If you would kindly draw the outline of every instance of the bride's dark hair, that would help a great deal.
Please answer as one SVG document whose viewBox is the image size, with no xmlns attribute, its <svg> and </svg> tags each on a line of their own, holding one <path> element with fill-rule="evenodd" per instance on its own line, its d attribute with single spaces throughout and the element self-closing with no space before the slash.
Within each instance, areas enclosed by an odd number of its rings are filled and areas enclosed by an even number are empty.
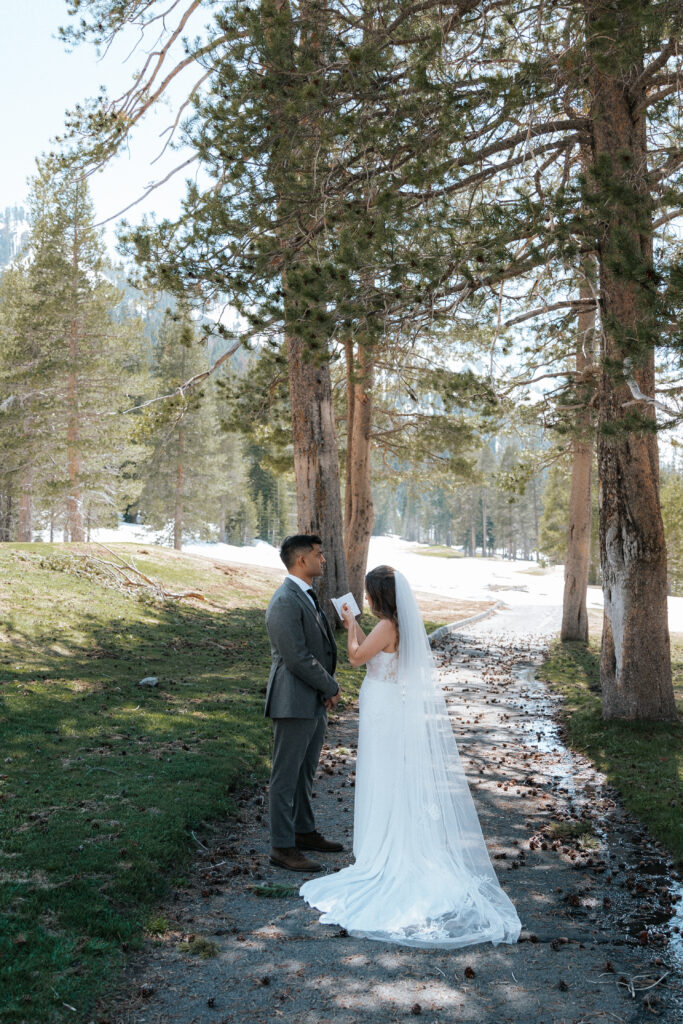
<svg viewBox="0 0 683 1024">
<path fill-rule="evenodd" d="M 399 627 L 396 599 L 395 570 L 391 567 L 384 564 L 371 570 L 365 577 L 365 586 L 373 613 L 378 617 L 388 619 L 395 625 L 398 641 Z"/>
</svg>

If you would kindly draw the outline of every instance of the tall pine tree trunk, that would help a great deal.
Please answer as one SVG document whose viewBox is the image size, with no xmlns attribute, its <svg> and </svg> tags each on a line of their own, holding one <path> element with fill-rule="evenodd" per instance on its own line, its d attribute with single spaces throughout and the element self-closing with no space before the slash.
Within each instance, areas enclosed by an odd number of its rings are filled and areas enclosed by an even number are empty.
<svg viewBox="0 0 683 1024">
<path fill-rule="evenodd" d="M 486 490 L 483 488 L 481 497 L 482 509 L 482 558 L 487 558 L 487 497 Z"/>
<path fill-rule="evenodd" d="M 9 542 L 12 537 L 13 503 L 13 491 L 8 485 L 0 497 L 0 542 Z"/>
<path fill-rule="evenodd" d="M 580 407 L 576 415 L 576 434 L 572 442 L 572 468 L 567 549 L 565 572 L 561 640 L 588 642 L 587 591 L 590 561 L 591 521 L 591 485 L 593 450 L 591 412 L 589 404 L 580 400 L 581 386 L 579 385 L 578 403 Z M 580 310 L 578 317 L 578 338 L 576 352 L 577 380 L 581 380 L 582 374 L 593 361 L 596 312 L 592 310 Z M 581 299 L 590 299 L 593 295 L 586 285 L 579 290 Z"/>
<path fill-rule="evenodd" d="M 331 622 L 338 626 L 338 619 L 329 598 L 349 591 L 344 549 L 344 539 L 336 430 L 329 366 L 328 362 L 317 363 L 305 350 L 300 338 L 290 335 L 287 339 L 290 402 L 297 498 L 298 528 L 300 532 L 321 535 L 327 567 L 318 587 L 321 602 Z"/>
<path fill-rule="evenodd" d="M 181 425 L 178 430 L 178 454 L 176 466 L 174 513 L 173 546 L 177 550 L 181 550 L 182 546 L 183 520 L 184 510 L 183 505 L 184 483 L 184 431 Z"/>
<path fill-rule="evenodd" d="M 68 378 L 67 443 L 67 452 L 69 487 L 67 502 L 67 528 L 70 542 L 82 542 L 84 538 L 82 511 L 82 490 L 80 478 L 81 470 L 81 462 L 79 446 L 78 387 L 77 378 L 75 372 L 69 372 Z"/>
<path fill-rule="evenodd" d="M 67 389 L 67 453 L 69 488 L 67 503 L 67 525 L 70 542 L 82 542 L 84 538 L 82 511 L 82 499 L 80 437 L 79 391 L 78 378 L 79 342 L 79 315 L 78 306 L 79 284 L 79 263 L 80 247 L 78 224 L 77 220 L 74 224 L 72 260 L 73 277 L 72 290 L 73 309 L 71 316 L 69 347 L 69 365 Z"/>
<path fill-rule="evenodd" d="M 32 529 L 33 507 L 32 490 L 33 482 L 31 469 L 27 467 L 21 475 L 19 490 L 19 504 L 17 530 L 17 540 L 20 542 L 30 542 L 32 539 Z"/>
<path fill-rule="evenodd" d="M 353 342 L 349 340 L 345 343 L 347 383 L 347 442 L 344 540 L 349 586 L 360 607 L 362 603 L 370 540 L 374 521 L 374 509 L 371 482 L 371 435 L 373 411 L 372 391 L 374 374 L 373 354 L 359 345 L 356 359 Z"/>
<path fill-rule="evenodd" d="M 301 291 L 301 279 L 309 254 L 288 252 L 289 232 L 300 230 L 296 209 L 297 191 L 303 182 L 316 182 L 316 167 L 320 156 L 320 110 L 309 93 L 302 97 L 300 86 L 308 72 L 297 67 L 297 55 L 312 67 L 319 63 L 319 51 L 329 13 L 323 4 L 303 3 L 299 11 L 299 26 L 295 25 L 289 0 L 264 0 L 260 8 L 264 40 L 264 63 L 268 68 L 273 120 L 280 134 L 269 155 L 268 174 L 277 201 L 278 227 L 283 266 L 282 281 L 284 300 L 284 336 L 287 355 L 299 532 L 321 535 L 327 568 L 316 590 L 331 624 L 340 624 L 329 598 L 348 591 L 336 430 L 328 352 L 314 354 L 302 335 L 301 324 L 310 321 L 311 299 Z M 301 123 L 306 124 L 306 132 L 300 132 Z M 324 310 L 324 298 L 319 302 Z"/>
<path fill-rule="evenodd" d="M 633 419 L 633 396 L 625 377 L 630 374 L 645 396 L 654 396 L 654 347 L 656 336 L 652 263 L 652 200 L 649 192 L 644 99 L 642 42 L 647 3 L 624 5 L 588 0 L 587 34 L 592 60 L 589 78 L 592 120 L 592 204 L 598 215 L 598 244 L 603 352 L 599 399 L 598 461 L 600 484 L 600 539 L 604 602 L 604 621 L 600 669 L 604 718 L 671 720 L 676 717 L 672 684 L 667 613 L 667 578 L 666 549 L 659 499 L 658 447 L 655 433 Z M 652 405 L 640 401 L 635 407 L 643 421 L 653 417 Z"/>
</svg>

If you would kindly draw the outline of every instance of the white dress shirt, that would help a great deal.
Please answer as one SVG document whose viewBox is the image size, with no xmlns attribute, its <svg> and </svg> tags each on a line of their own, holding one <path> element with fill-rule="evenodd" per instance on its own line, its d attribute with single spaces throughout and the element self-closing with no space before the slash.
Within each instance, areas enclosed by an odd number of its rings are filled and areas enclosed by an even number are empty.
<svg viewBox="0 0 683 1024">
<path fill-rule="evenodd" d="M 285 578 L 297 584 L 300 588 L 307 596 L 312 605 L 317 612 L 314 600 L 308 591 L 312 589 L 308 583 L 299 577 L 288 573 Z"/>
</svg>

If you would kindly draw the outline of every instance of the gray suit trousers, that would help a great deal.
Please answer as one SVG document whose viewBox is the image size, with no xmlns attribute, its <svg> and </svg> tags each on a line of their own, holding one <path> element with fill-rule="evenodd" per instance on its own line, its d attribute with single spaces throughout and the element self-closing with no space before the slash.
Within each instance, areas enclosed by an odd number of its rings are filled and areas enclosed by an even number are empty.
<svg viewBox="0 0 683 1024">
<path fill-rule="evenodd" d="M 327 725 L 327 715 L 323 707 L 315 718 L 273 718 L 274 732 L 274 743 L 272 769 L 269 788 L 270 830 L 272 846 L 276 848 L 290 848 L 295 846 L 295 833 L 307 833 L 316 830 L 311 798 L 313 781 L 323 743 Z"/>
</svg>

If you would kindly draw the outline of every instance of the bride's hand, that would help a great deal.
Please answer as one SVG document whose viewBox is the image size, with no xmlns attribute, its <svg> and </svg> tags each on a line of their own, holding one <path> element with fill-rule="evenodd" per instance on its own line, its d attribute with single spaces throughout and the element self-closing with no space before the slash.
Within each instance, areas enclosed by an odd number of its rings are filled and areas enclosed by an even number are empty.
<svg viewBox="0 0 683 1024">
<path fill-rule="evenodd" d="M 352 623 L 354 622 L 354 618 L 353 613 L 348 604 L 344 603 L 341 607 L 341 613 L 342 619 L 344 626 L 347 630 L 351 628 Z"/>
</svg>

